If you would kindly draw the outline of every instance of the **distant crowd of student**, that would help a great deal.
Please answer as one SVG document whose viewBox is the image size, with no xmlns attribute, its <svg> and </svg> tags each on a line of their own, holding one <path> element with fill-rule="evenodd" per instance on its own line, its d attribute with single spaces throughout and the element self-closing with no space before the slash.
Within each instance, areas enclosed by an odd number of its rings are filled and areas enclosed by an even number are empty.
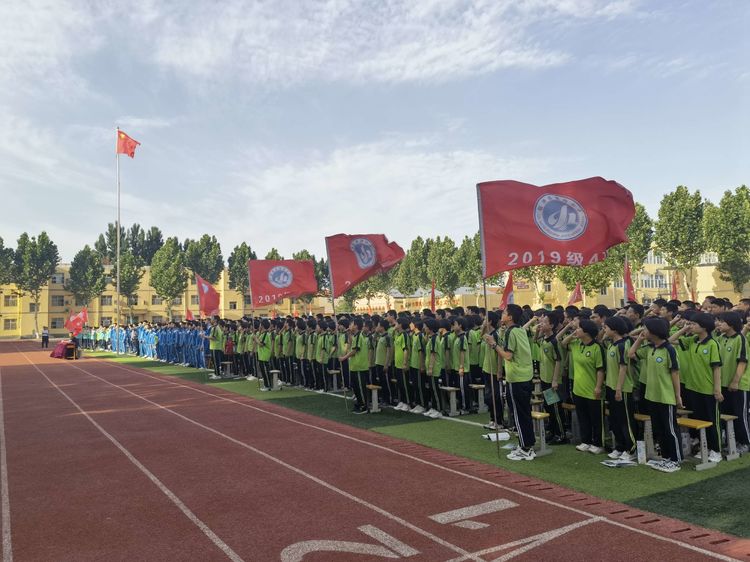
<svg viewBox="0 0 750 562">
<path fill-rule="evenodd" d="M 511 429 L 518 434 L 519 446 L 507 455 L 510 460 L 534 460 L 535 436 L 531 419 L 535 380 L 541 388 L 552 443 L 568 443 L 569 423 L 560 404 L 574 403 L 582 440 L 577 450 L 594 454 L 605 454 L 605 419 L 614 439 L 609 458 L 633 461 L 642 432 L 633 415 L 649 414 L 661 459 L 649 466 L 666 473 L 678 470 L 683 459 L 682 437 L 677 425 L 677 409 L 690 409 L 692 417 L 714 423 L 708 431 L 709 462 L 722 460 L 722 431 L 720 412 L 737 416 L 736 437 L 740 454 L 750 446 L 748 342 L 750 298 L 736 304 L 709 296 L 701 305 L 688 301 L 656 299 L 647 309 L 634 301 L 617 310 L 599 304 L 592 309 L 571 306 L 537 310 L 512 304 L 498 312 L 476 307 L 358 315 L 318 316 L 230 320 L 223 319 L 85 329 L 81 336 L 83 347 L 134 354 L 201 369 L 212 366 L 215 381 L 227 375 L 261 379 L 264 391 L 272 388 L 272 371 L 277 371 L 281 384 L 305 387 L 320 392 L 349 388 L 354 394 L 354 415 L 369 412 L 367 384 L 378 384 L 383 405 L 437 419 L 448 413 L 443 387 L 456 389 L 460 414 L 476 413 L 481 399 L 489 410 L 488 430 Z M 478 396 L 472 385 L 483 385 L 483 396 Z M 691 449 L 698 445 L 692 436 Z"/>
</svg>

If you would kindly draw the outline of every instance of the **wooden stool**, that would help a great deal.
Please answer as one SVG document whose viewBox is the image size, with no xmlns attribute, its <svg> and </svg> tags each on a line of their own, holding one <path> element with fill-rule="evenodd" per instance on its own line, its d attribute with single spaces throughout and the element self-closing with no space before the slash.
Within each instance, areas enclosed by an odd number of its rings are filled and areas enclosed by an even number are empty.
<svg viewBox="0 0 750 562">
<path fill-rule="evenodd" d="M 225 361 L 221 363 L 221 371 L 223 376 L 233 376 L 233 362 L 231 361 Z"/>
<path fill-rule="evenodd" d="M 541 382 L 542 382 L 540 378 L 536 377 L 531 380 L 534 384 L 534 388 L 533 393 L 540 395 L 542 394 Z"/>
<path fill-rule="evenodd" d="M 478 413 L 486 413 L 488 410 L 484 400 L 484 395 L 485 384 L 469 384 L 470 388 L 477 391 Z"/>
<path fill-rule="evenodd" d="M 692 410 L 684 409 L 679 409 L 679 407 L 676 411 L 678 417 L 686 417 L 690 416 L 693 412 Z"/>
<path fill-rule="evenodd" d="M 534 399 L 530 400 L 533 412 L 537 412 L 537 413 L 545 411 L 543 407 L 544 401 L 540 399 Z"/>
<path fill-rule="evenodd" d="M 332 392 L 337 392 L 338 390 L 338 376 L 341 372 L 338 370 L 328 370 L 328 372 L 332 377 Z"/>
<path fill-rule="evenodd" d="M 690 429 L 699 430 L 701 452 L 701 463 L 695 466 L 696 470 L 704 470 L 716 467 L 717 463 L 708 461 L 708 450 L 706 436 L 706 429 L 712 427 L 713 423 L 706 421 L 683 417 L 677 419 L 678 425 Z"/>
<path fill-rule="evenodd" d="M 369 384 L 365 387 L 371 391 L 371 406 L 369 411 L 372 413 L 377 413 L 381 411 L 379 407 L 378 391 L 381 389 L 381 386 L 373 384 Z"/>
<path fill-rule="evenodd" d="M 569 413 L 571 417 L 571 443 L 576 444 L 581 443 L 581 439 L 580 426 L 578 422 L 576 411 L 576 406 L 571 403 L 561 403 L 561 408 Z"/>
<path fill-rule="evenodd" d="M 546 412 L 542 412 L 532 411 L 531 414 L 536 435 L 539 442 L 539 448 L 536 452 L 537 456 L 543 456 L 551 453 L 552 449 L 547 447 L 545 428 L 545 420 L 551 416 Z"/>
<path fill-rule="evenodd" d="M 270 390 L 274 391 L 279 390 L 281 390 L 281 386 L 279 384 L 279 377 L 280 371 L 278 370 L 270 370 L 271 378 L 272 376 L 271 386 Z"/>
<path fill-rule="evenodd" d="M 460 389 L 456 387 L 441 386 L 440 389 L 448 394 L 449 398 L 449 408 L 448 417 L 454 417 L 458 416 L 457 403 L 457 394 Z"/>
<path fill-rule="evenodd" d="M 726 414 L 722 414 L 720 417 L 721 421 L 724 421 L 726 425 L 726 436 L 728 444 L 728 451 L 725 457 L 727 461 L 730 461 L 738 459 L 740 455 L 737 451 L 736 441 L 734 427 L 734 421 L 739 418 L 736 416 Z"/>
<path fill-rule="evenodd" d="M 634 416 L 635 420 L 644 424 L 644 438 L 646 449 L 646 455 L 648 461 L 656 458 L 655 446 L 653 438 L 652 422 L 650 415 L 636 413 Z"/>
</svg>

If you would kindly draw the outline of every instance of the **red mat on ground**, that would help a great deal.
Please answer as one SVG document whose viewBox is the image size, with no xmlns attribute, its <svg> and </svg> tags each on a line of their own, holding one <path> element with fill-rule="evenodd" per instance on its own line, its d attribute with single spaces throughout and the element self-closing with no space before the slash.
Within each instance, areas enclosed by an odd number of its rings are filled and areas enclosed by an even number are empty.
<svg viewBox="0 0 750 562">
<path fill-rule="evenodd" d="M 0 382 L 3 396 L 12 550 L 16 560 L 76 559 L 243 560 L 434 560 L 670 559 L 691 560 L 745 558 L 750 554 L 749 542 L 567 490 L 556 486 L 381 435 L 348 427 L 231 393 L 101 361 L 44 362 L 30 349 L 22 358 L 0 354 Z"/>
</svg>

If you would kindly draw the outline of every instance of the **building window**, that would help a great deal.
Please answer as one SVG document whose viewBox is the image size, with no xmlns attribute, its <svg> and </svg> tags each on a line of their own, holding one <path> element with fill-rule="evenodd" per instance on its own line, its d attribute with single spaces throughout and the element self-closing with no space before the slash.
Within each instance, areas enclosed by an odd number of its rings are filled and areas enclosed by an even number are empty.
<svg viewBox="0 0 750 562">
<path fill-rule="evenodd" d="M 100 325 L 104 327 L 110 326 L 112 323 L 112 317 L 104 316 L 102 316 L 101 319 Z"/>
<path fill-rule="evenodd" d="M 5 295 L 3 301 L 4 306 L 7 307 L 14 307 L 18 306 L 18 299 L 16 295 Z"/>
<path fill-rule="evenodd" d="M 182 303 L 182 297 L 180 296 L 178 297 L 176 297 L 173 302 L 173 305 L 181 305 Z"/>
<path fill-rule="evenodd" d="M 152 295 L 151 298 L 151 304 L 154 305 L 161 305 L 162 303 L 162 298 L 157 295 Z"/>
<path fill-rule="evenodd" d="M 4 319 L 3 324 L 3 329 L 6 331 L 16 330 L 17 328 L 17 320 L 15 319 Z"/>
<path fill-rule="evenodd" d="M 113 284 L 111 285 L 116 285 L 116 279 L 115 279 L 110 275 L 105 275 L 105 284 L 108 285 Z"/>
<path fill-rule="evenodd" d="M 111 306 L 113 302 L 113 297 L 110 295 L 102 295 L 100 298 L 100 306 Z"/>
<path fill-rule="evenodd" d="M 139 317 L 140 316 L 135 315 L 133 316 L 132 317 L 132 323 L 134 324 L 138 324 L 140 322 Z"/>
<path fill-rule="evenodd" d="M 666 278 L 663 274 L 659 273 L 652 274 L 642 274 L 640 277 L 641 287 L 645 289 L 663 289 L 667 288 Z"/>
<path fill-rule="evenodd" d="M 545 282 L 543 286 L 544 293 L 545 292 L 551 292 L 551 283 L 549 282 Z"/>
<path fill-rule="evenodd" d="M 81 307 L 86 305 L 88 303 L 84 302 L 78 298 L 75 299 L 75 304 L 77 307 Z"/>
<path fill-rule="evenodd" d="M 65 306 L 65 304 L 64 295 L 53 295 L 51 298 L 51 306 L 56 307 L 61 307 Z"/>
<path fill-rule="evenodd" d="M 718 264 L 719 260 L 718 259 L 718 254 L 714 252 L 710 252 L 701 255 L 699 265 L 713 265 Z"/>
<path fill-rule="evenodd" d="M 62 273 L 56 273 L 52 275 L 51 279 L 51 283 L 54 284 L 64 284 L 64 274 Z"/>
<path fill-rule="evenodd" d="M 198 295 L 192 295 L 190 301 L 192 306 L 193 305 L 198 305 L 200 304 Z"/>
<path fill-rule="evenodd" d="M 620 279 L 616 279 L 613 284 L 614 288 L 623 288 L 624 284 L 624 281 L 621 277 Z"/>
<path fill-rule="evenodd" d="M 237 310 L 237 302 L 235 301 L 230 301 L 229 304 L 229 309 L 232 310 Z"/>
<path fill-rule="evenodd" d="M 60 317 L 54 317 L 56 318 L 51 318 L 50 323 L 50 328 L 53 329 L 64 329 L 65 319 Z"/>
<path fill-rule="evenodd" d="M 606 296 L 608 292 L 608 291 L 607 287 L 604 287 L 600 289 L 600 295 L 602 296 Z"/>
<path fill-rule="evenodd" d="M 182 322 L 183 320 L 183 319 L 182 315 L 173 315 L 172 317 L 172 321 L 178 323 Z"/>
<path fill-rule="evenodd" d="M 138 297 L 139 296 L 136 295 L 128 297 L 127 302 L 128 305 L 130 306 L 134 306 L 138 305 Z"/>
<path fill-rule="evenodd" d="M 196 280 L 195 276 L 191 276 L 190 279 L 190 284 L 192 285 L 196 285 Z"/>
<path fill-rule="evenodd" d="M 37 312 L 37 307 L 36 303 L 29 303 L 29 312 L 32 313 Z"/>
<path fill-rule="evenodd" d="M 251 297 L 248 295 L 244 295 L 244 297 L 243 301 L 245 306 L 250 306 L 252 303 Z"/>
<path fill-rule="evenodd" d="M 647 253 L 646 263 L 652 265 L 664 265 L 664 260 L 663 256 L 659 253 L 652 250 Z"/>
<path fill-rule="evenodd" d="M 163 321 L 163 317 L 159 315 L 157 315 L 152 317 L 152 322 L 155 323 L 162 323 Z"/>
</svg>

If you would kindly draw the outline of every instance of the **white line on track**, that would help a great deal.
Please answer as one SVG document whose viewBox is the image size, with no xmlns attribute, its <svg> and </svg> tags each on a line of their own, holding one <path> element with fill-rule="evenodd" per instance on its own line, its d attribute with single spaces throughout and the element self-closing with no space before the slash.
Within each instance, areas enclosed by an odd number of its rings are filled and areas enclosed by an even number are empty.
<svg viewBox="0 0 750 562">
<path fill-rule="evenodd" d="M 727 562 L 738 562 L 738 560 L 729 556 L 714 552 L 642 529 L 635 528 L 621 522 L 604 517 L 545 498 L 536 496 L 477 476 L 465 473 L 374 443 L 288 417 L 232 398 L 209 392 L 193 386 L 172 381 L 163 376 L 155 376 L 146 373 L 142 370 L 125 367 L 110 361 L 94 359 L 95 362 L 110 366 L 173 386 L 178 387 L 242 406 L 283 420 L 368 446 L 463 477 L 505 490 L 526 498 L 585 516 L 589 518 L 658 540 L 672 544 L 715 559 Z"/>
<path fill-rule="evenodd" d="M 161 492 L 165 494 L 188 519 L 196 526 L 233 562 L 243 562 L 242 558 L 236 553 L 200 519 L 168 488 L 115 438 L 100 425 L 85 411 L 61 388 L 56 384 L 35 364 L 24 353 L 19 351 L 30 364 L 90 422 L 113 444 L 142 472 L 154 483 Z"/>
<path fill-rule="evenodd" d="M 4 406 L 2 390 L 2 371 L 0 368 L 0 485 L 2 488 L 2 540 L 3 562 L 12 562 L 13 558 L 11 529 L 10 506 L 8 480 L 7 459 L 5 429 L 4 418 Z"/>
<path fill-rule="evenodd" d="M 346 498 L 367 508 L 429 539 L 438 544 L 463 556 L 463 560 L 472 560 L 476 562 L 485 562 L 482 558 L 427 531 L 380 507 L 339 488 L 255 447 L 234 438 L 171 409 L 133 392 L 126 388 L 113 383 L 74 364 L 70 363 L 69 365 L 80 371 L 109 385 L 125 392 L 160 409 L 255 453 Z M 115 443 L 117 442 L 56 385 L 35 365 L 34 366 L 37 370 L 75 405 L 93 423 Z M 22 353 L 30 363 L 29 359 Z"/>
</svg>

